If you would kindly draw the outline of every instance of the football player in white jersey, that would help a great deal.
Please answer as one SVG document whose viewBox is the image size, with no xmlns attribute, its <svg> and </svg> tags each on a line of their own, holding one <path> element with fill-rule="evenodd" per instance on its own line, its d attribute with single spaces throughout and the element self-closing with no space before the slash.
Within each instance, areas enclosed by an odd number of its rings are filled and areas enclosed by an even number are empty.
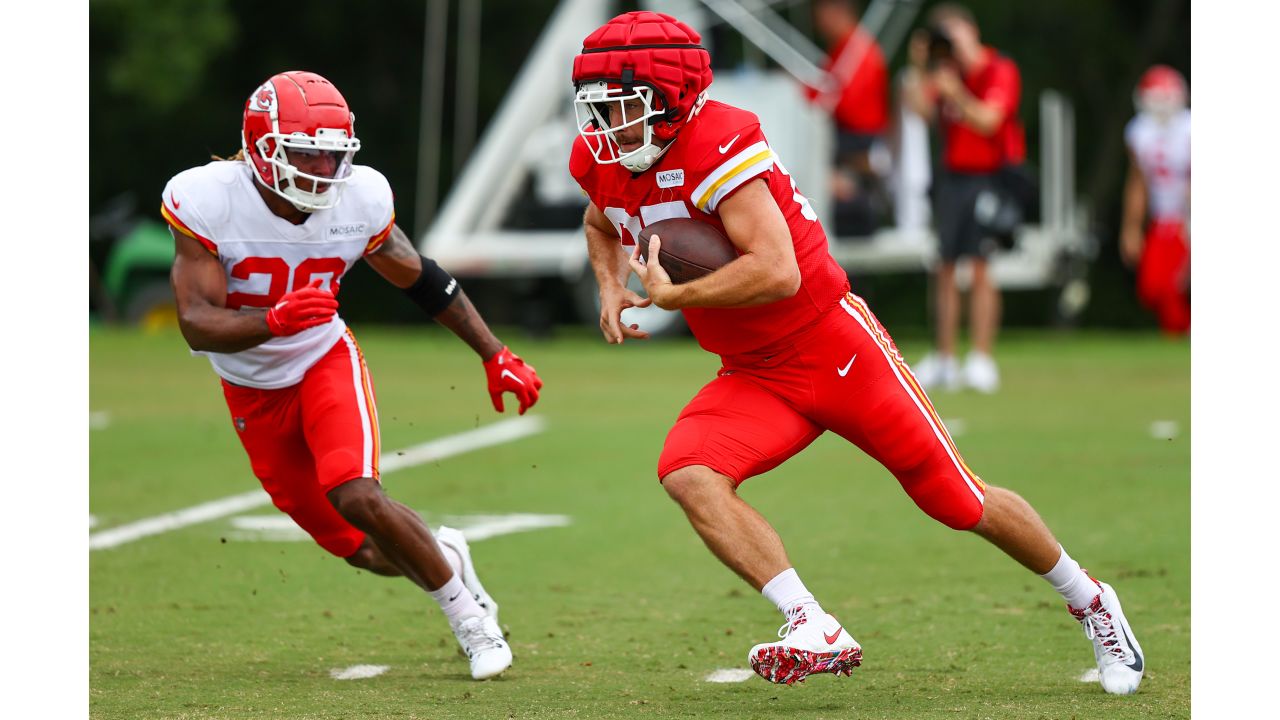
<svg viewBox="0 0 1280 720">
<path fill-rule="evenodd" d="M 1123 262 L 1137 270 L 1137 290 L 1140 301 L 1155 314 L 1161 328 L 1170 335 L 1183 335 L 1190 331 L 1190 249 L 1189 228 L 1190 206 L 1190 111 L 1187 105 L 1187 85 L 1182 75 L 1170 66 L 1156 65 L 1144 72 L 1135 93 L 1136 116 L 1125 127 L 1125 140 L 1129 156 L 1129 172 L 1126 180 L 1120 248 Z"/>
<path fill-rule="evenodd" d="M 537 401 L 542 382 L 533 370 L 494 336 L 454 279 L 432 261 L 419 255 L 395 222 L 392 193 L 383 174 L 351 162 L 360 145 L 346 100 L 330 82 L 315 73 L 294 71 L 273 75 L 248 98 L 244 109 L 241 153 L 227 162 L 220 160 L 179 173 L 165 186 L 161 211 L 171 228 L 177 250 L 171 274 L 182 332 L 192 350 L 208 357 L 220 378 L 233 422 L 256 475 L 274 502 L 328 551 L 356 566 L 385 576 L 405 576 L 428 592 L 440 605 L 470 661 L 472 677 L 485 680 L 510 666 L 513 657 L 497 621 L 497 606 L 479 582 L 462 533 L 445 527 L 434 537 L 417 513 L 386 496 L 379 482 L 379 431 L 373 386 L 361 350 L 337 311 L 340 279 L 361 258 L 481 355 L 494 408 L 503 412 L 503 392 L 515 394 L 521 415 Z"/>
</svg>

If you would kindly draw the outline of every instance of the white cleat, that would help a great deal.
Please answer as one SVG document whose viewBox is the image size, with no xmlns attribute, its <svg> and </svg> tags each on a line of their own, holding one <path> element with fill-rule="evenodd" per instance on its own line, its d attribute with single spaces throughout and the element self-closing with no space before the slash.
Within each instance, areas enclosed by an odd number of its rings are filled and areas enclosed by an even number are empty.
<svg viewBox="0 0 1280 720">
<path fill-rule="evenodd" d="M 453 528 L 441 526 L 435 537 L 438 543 L 446 545 L 455 551 L 461 559 L 461 566 L 460 573 L 463 584 L 486 613 L 490 617 L 497 623 L 498 615 L 498 603 L 486 592 L 477 575 L 469 551 L 469 546 L 462 532 Z"/>
<path fill-rule="evenodd" d="M 861 664 L 862 651 L 860 646 L 833 615 L 818 612 L 815 606 L 801 606 L 792 610 L 791 619 L 778 631 L 782 641 L 755 645 L 750 651 L 748 661 L 755 673 L 769 682 L 789 685 L 804 681 L 808 675 L 819 673 L 850 676 L 853 669 Z"/>
<path fill-rule="evenodd" d="M 1123 613 L 1118 597 L 1108 584 L 1099 582 L 1101 591 L 1086 609 L 1067 608 L 1083 626 L 1086 637 L 1092 641 L 1102 687 L 1107 693 L 1126 695 L 1137 691 L 1143 676 L 1145 662 L 1143 653 Z"/>
<path fill-rule="evenodd" d="M 953 356 L 945 356 L 934 353 L 930 353 L 912 367 L 912 373 L 925 390 L 940 389 L 951 391 L 962 389 L 963 383 L 959 365 Z"/>
<path fill-rule="evenodd" d="M 999 388 L 1000 382 L 999 373 L 995 362 L 991 356 L 983 353 L 971 352 L 967 356 L 963 371 L 963 380 L 966 385 L 980 392 L 987 394 L 995 393 Z"/>
<path fill-rule="evenodd" d="M 512 653 L 496 620 L 490 616 L 477 616 L 464 619 L 453 629 L 458 641 L 469 660 L 471 675 L 475 680 L 484 680 L 497 676 L 512 665 Z"/>
</svg>

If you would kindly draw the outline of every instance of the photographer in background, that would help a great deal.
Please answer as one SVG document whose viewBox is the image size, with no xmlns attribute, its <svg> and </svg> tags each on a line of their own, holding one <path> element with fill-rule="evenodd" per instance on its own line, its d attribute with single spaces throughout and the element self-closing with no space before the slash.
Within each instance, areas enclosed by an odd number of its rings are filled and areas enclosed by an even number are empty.
<svg viewBox="0 0 1280 720">
<path fill-rule="evenodd" d="M 1011 238 L 1011 230 L 1003 209 L 1011 206 L 1008 176 L 1016 176 L 1025 156 L 1025 136 L 1017 115 L 1021 91 L 1020 73 L 1014 62 L 980 41 L 979 30 L 971 12 L 960 5 L 945 3 L 934 7 L 928 15 L 928 27 L 914 33 L 909 44 L 909 66 L 904 83 L 904 98 L 914 111 L 938 125 L 943 144 L 942 167 L 933 187 L 935 217 L 940 244 L 939 262 L 936 269 L 936 349 L 916 366 L 916 376 L 923 386 L 956 389 L 967 386 L 988 394 L 999 389 L 999 375 L 992 353 L 1000 316 L 1000 293 L 989 273 L 987 259 L 996 246 L 995 237 Z M 972 348 L 962 369 L 956 359 L 956 339 L 960 316 L 960 294 L 956 282 L 956 263 L 965 257 L 971 260 L 970 318 Z"/>
</svg>

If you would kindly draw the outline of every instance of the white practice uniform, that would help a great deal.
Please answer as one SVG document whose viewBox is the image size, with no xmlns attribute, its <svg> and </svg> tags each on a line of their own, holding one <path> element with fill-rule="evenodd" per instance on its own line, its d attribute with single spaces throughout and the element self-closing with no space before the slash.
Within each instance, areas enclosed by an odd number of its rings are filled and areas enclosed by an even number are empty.
<svg viewBox="0 0 1280 720">
<path fill-rule="evenodd" d="M 1153 221 L 1186 221 L 1190 214 L 1189 198 L 1191 153 L 1190 136 L 1191 112 L 1185 108 L 1166 123 L 1162 123 L 1149 113 L 1138 113 L 1125 127 L 1125 142 L 1135 157 L 1146 183 L 1148 199 L 1148 213 Z"/>
<path fill-rule="evenodd" d="M 379 249 L 394 225 L 393 195 L 385 176 L 368 166 L 355 165 L 337 207 L 313 212 L 303 225 L 295 225 L 273 213 L 260 196 L 251 167 L 243 161 L 216 161 L 180 173 L 172 178 L 163 191 L 162 214 L 175 230 L 195 239 L 220 260 L 227 274 L 227 308 L 272 308 L 285 293 L 307 286 L 317 279 L 336 293 L 341 279 L 359 258 Z M 275 337 L 253 348 L 233 353 L 200 352 L 209 358 L 216 373 L 231 384 L 261 389 L 278 389 L 299 383 L 308 369 L 337 343 L 347 326 L 337 314 L 331 322 L 289 336 Z"/>
</svg>

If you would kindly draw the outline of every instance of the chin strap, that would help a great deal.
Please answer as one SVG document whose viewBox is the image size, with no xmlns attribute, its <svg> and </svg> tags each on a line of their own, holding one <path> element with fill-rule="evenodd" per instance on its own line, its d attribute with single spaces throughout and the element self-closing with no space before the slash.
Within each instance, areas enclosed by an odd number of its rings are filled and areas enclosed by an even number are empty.
<svg viewBox="0 0 1280 720">
<path fill-rule="evenodd" d="M 650 144 L 636 151 L 625 159 L 619 161 L 624 167 L 633 172 L 643 172 L 653 165 L 671 146 L 671 142 L 661 148 L 651 143 Z M 649 152 L 652 148 L 653 152 Z"/>
</svg>

